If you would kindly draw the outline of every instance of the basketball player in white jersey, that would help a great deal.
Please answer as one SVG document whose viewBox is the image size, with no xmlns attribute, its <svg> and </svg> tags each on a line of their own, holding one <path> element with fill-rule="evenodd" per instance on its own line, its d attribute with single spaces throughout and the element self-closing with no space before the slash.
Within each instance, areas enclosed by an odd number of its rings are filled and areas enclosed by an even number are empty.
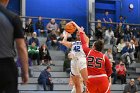
<svg viewBox="0 0 140 93">
<path fill-rule="evenodd" d="M 81 83 L 81 77 L 82 77 L 85 84 L 86 86 L 86 82 L 88 77 L 87 69 L 86 58 L 84 51 L 83 51 L 79 35 L 79 32 L 77 32 L 76 35 L 76 41 L 72 42 L 67 41 L 68 32 L 67 34 L 66 32 L 66 36 L 65 34 L 63 41 L 60 43 L 66 46 L 67 48 L 71 48 L 71 51 L 68 55 L 68 56 L 71 60 L 71 71 L 70 75 L 71 73 L 71 78 L 74 84 L 74 86 L 76 90 L 76 92 L 74 93 L 81 93 L 83 92 L 81 86 L 82 88 Z M 89 40 L 86 41 L 89 42 Z"/>
</svg>

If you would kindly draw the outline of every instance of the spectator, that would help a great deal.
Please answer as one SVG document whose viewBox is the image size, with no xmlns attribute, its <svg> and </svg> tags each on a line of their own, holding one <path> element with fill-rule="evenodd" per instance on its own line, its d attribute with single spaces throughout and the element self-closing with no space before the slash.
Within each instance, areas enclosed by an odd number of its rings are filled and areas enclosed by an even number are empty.
<svg viewBox="0 0 140 93">
<path fill-rule="evenodd" d="M 130 42 L 130 46 L 132 47 L 130 47 L 132 50 L 131 57 L 132 55 L 131 60 L 134 64 L 135 62 L 135 56 L 134 58 L 135 50 L 135 45 L 133 40 L 131 38 Z"/>
<path fill-rule="evenodd" d="M 30 17 L 26 23 L 25 28 L 25 33 L 27 36 L 31 36 L 31 35 L 34 31 L 32 19 Z"/>
<path fill-rule="evenodd" d="M 119 23 L 125 23 L 125 21 L 122 15 L 121 17 L 120 15 L 119 19 Z M 126 26 L 122 25 L 122 29 L 123 28 Z"/>
<path fill-rule="evenodd" d="M 40 49 L 39 48 L 39 52 L 41 63 L 42 64 L 44 64 L 45 61 L 45 65 L 47 62 L 48 64 L 52 64 L 52 60 L 50 54 L 46 45 L 44 44 L 43 43 Z"/>
<path fill-rule="evenodd" d="M 31 45 L 34 41 L 35 42 L 37 47 L 41 46 L 39 44 L 39 40 L 38 40 L 36 32 L 34 32 L 33 31 L 32 36 L 29 40 L 29 44 L 27 45 Z"/>
<path fill-rule="evenodd" d="M 104 38 L 106 43 L 109 44 L 110 44 L 111 40 L 111 39 L 115 40 L 114 37 L 114 32 L 112 31 L 112 27 L 109 27 L 109 29 L 105 31 L 105 37 Z M 114 42 L 115 42 L 115 41 L 114 40 Z"/>
<path fill-rule="evenodd" d="M 46 40 L 46 44 L 49 50 L 50 48 L 51 50 L 51 41 L 50 37 L 47 37 Z"/>
<path fill-rule="evenodd" d="M 105 11 L 105 16 L 104 14 L 103 21 L 106 23 L 111 22 L 112 24 L 112 20 L 109 16 L 109 12 L 107 11 Z M 105 24 L 105 25 L 108 30 L 108 27 L 112 26 L 108 24 Z"/>
<path fill-rule="evenodd" d="M 41 72 L 39 77 L 38 78 L 38 84 L 44 85 L 43 86 L 45 92 L 47 90 L 46 87 L 48 84 L 50 88 L 50 91 L 53 91 L 53 84 L 51 74 L 50 75 L 51 67 L 50 66 L 46 66 L 48 67 Z"/>
<path fill-rule="evenodd" d="M 125 65 L 121 60 L 118 65 L 116 65 L 117 78 L 121 80 L 121 84 L 125 84 L 126 82 L 126 73 L 127 71 Z"/>
<path fill-rule="evenodd" d="M 136 59 L 137 57 L 138 52 L 139 48 L 138 50 L 139 46 L 138 41 L 136 37 L 134 35 L 132 39 L 134 41 L 135 49 L 135 55 L 134 53 L 135 57 Z"/>
<path fill-rule="evenodd" d="M 119 42 L 120 44 L 120 40 L 123 39 L 124 39 L 124 35 L 122 25 L 122 23 L 119 23 L 119 25 L 117 25 L 116 30 L 114 34 L 115 36 L 118 40 L 117 41 L 117 46 Z"/>
<path fill-rule="evenodd" d="M 64 33 L 63 32 L 65 28 L 66 22 L 67 24 L 66 20 L 61 20 L 59 24 L 60 32 L 60 33 Z"/>
<path fill-rule="evenodd" d="M 103 31 L 101 23 L 101 20 L 97 20 L 98 22 L 95 29 L 95 35 L 97 39 L 103 39 Z"/>
<path fill-rule="evenodd" d="M 119 19 L 119 23 L 124 23 L 124 21 L 123 16 L 120 15 Z"/>
<path fill-rule="evenodd" d="M 48 23 L 46 27 L 48 31 L 48 33 L 52 33 L 52 32 L 55 33 L 56 36 L 59 36 L 60 32 L 58 28 L 58 25 L 55 21 L 55 19 L 51 19 L 49 23 Z M 54 31 L 55 32 L 53 32 L 53 31 Z"/>
<path fill-rule="evenodd" d="M 21 21 L 18 15 L 15 14 L 7 9 L 6 8 L 7 4 L 8 5 L 9 0 L 0 0 L 0 75 L 0 92 L 3 93 L 18 93 L 18 73 L 16 65 L 14 61 L 15 55 L 16 55 L 15 51 L 14 42 L 15 41 L 18 54 L 21 61 L 22 69 L 21 68 L 22 74 L 22 82 L 23 84 L 28 82 L 28 57 L 27 52 L 26 45 L 24 41 L 24 39 L 22 25 Z"/>
<path fill-rule="evenodd" d="M 109 59 L 113 61 L 113 57 L 112 50 L 110 47 L 105 53 L 105 54 Z"/>
<path fill-rule="evenodd" d="M 134 79 L 130 79 L 130 80 L 129 84 L 125 85 L 124 92 L 122 93 L 138 93 L 138 88 L 136 84 L 135 85 L 135 80 Z"/>
<path fill-rule="evenodd" d="M 39 51 L 37 47 L 35 42 L 31 42 L 33 43 L 30 45 L 29 44 L 28 51 L 29 58 L 31 58 L 31 60 L 32 60 L 34 65 L 37 65 L 38 64 L 39 66 Z M 37 63 L 35 61 L 37 58 Z"/>
<path fill-rule="evenodd" d="M 131 61 L 135 62 L 134 53 L 134 46 L 132 45 L 128 42 L 126 42 L 126 44 L 124 48 L 123 48 L 121 52 L 122 54 L 121 58 L 123 61 L 124 63 L 126 61 L 127 66 L 128 65 L 132 62 Z"/>
<path fill-rule="evenodd" d="M 44 28 L 44 22 L 42 21 L 42 17 L 40 16 L 39 15 L 38 20 L 35 25 L 36 29 L 38 33 L 38 36 L 40 36 L 40 33 L 42 37 L 45 33 Z"/>
<path fill-rule="evenodd" d="M 124 41 L 130 41 L 131 37 L 131 33 L 132 33 L 130 30 L 130 26 L 128 25 L 126 25 L 126 29 L 124 31 Z"/>
<path fill-rule="evenodd" d="M 51 46 L 53 47 L 57 47 L 56 43 L 55 43 L 57 39 L 57 37 L 54 30 L 52 32 L 48 34 L 48 40 L 51 40 Z"/>
<path fill-rule="evenodd" d="M 118 48 L 118 53 L 121 53 L 122 49 L 125 47 L 125 43 L 123 39 L 121 39 L 119 44 L 118 45 L 117 50 Z"/>
</svg>

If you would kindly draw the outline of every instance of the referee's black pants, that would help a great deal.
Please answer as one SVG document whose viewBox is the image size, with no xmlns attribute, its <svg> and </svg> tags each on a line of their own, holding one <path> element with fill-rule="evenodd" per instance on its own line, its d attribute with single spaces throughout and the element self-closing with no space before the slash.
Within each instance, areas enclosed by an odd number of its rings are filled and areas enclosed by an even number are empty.
<svg viewBox="0 0 140 93">
<path fill-rule="evenodd" d="M 18 93 L 18 88 L 17 90 L 18 82 L 18 71 L 16 65 L 14 61 L 14 58 L 0 58 L 0 93 Z"/>
</svg>

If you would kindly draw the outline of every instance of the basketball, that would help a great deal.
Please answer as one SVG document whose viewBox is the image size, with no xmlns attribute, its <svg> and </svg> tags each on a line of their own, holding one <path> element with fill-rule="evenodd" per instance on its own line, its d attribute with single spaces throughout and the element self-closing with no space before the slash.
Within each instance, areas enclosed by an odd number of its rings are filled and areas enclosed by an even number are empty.
<svg viewBox="0 0 140 93">
<path fill-rule="evenodd" d="M 65 31 L 71 34 L 75 32 L 76 30 L 76 29 L 75 25 L 71 23 L 67 23 L 65 27 Z"/>
</svg>

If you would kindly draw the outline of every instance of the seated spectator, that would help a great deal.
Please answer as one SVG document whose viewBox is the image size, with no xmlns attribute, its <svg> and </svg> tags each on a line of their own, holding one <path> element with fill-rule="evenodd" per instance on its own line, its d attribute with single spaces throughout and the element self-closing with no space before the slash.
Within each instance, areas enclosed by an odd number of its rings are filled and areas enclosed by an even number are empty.
<svg viewBox="0 0 140 93">
<path fill-rule="evenodd" d="M 26 23 L 25 28 L 25 33 L 27 36 L 31 36 L 31 35 L 34 31 L 32 19 L 30 17 Z"/>
<path fill-rule="evenodd" d="M 39 48 L 39 52 L 41 63 L 42 64 L 52 64 L 52 60 L 50 54 L 46 45 L 44 44 L 43 43 L 40 49 Z"/>
<path fill-rule="evenodd" d="M 131 56 L 132 54 L 131 60 L 134 64 L 135 62 L 135 56 L 134 55 L 136 51 L 136 49 L 134 41 L 131 39 L 130 41 L 130 45 L 132 50 Z"/>
<path fill-rule="evenodd" d="M 51 50 L 51 41 L 50 37 L 47 37 L 46 40 L 46 44 L 49 50 L 50 48 Z"/>
<path fill-rule="evenodd" d="M 52 30 L 52 32 L 48 34 L 48 40 L 51 40 L 51 46 L 55 48 L 56 46 L 57 48 L 57 44 L 55 43 L 57 39 L 57 37 L 54 30 L 53 32 Z"/>
<path fill-rule="evenodd" d="M 128 42 L 126 42 L 126 44 L 124 48 L 123 48 L 121 52 L 122 53 L 121 60 L 122 58 L 123 62 L 127 62 L 124 64 L 128 65 L 133 62 L 135 62 L 134 53 L 135 49 L 134 51 L 134 46 Z M 131 63 L 131 61 L 132 61 L 132 62 Z"/>
<path fill-rule="evenodd" d="M 128 25 L 126 25 L 126 29 L 124 31 L 124 41 L 129 41 L 130 42 L 131 37 L 131 33 L 130 26 Z"/>
<path fill-rule="evenodd" d="M 59 36 L 60 32 L 58 26 L 58 25 L 55 21 L 55 19 L 51 19 L 49 23 L 48 23 L 46 27 L 48 31 L 48 34 L 52 33 L 52 32 L 55 33 L 56 36 Z M 53 31 L 54 31 L 55 32 L 53 32 Z"/>
<path fill-rule="evenodd" d="M 105 42 L 106 44 L 110 44 L 112 39 L 114 43 L 115 42 L 116 42 L 114 35 L 114 32 L 113 32 L 111 27 L 109 27 L 109 29 L 105 31 L 105 38 L 104 36 Z"/>
<path fill-rule="evenodd" d="M 137 57 L 138 52 L 139 48 L 138 50 L 139 46 L 138 41 L 136 37 L 134 35 L 132 39 L 134 41 L 135 49 L 135 53 L 134 54 L 136 59 Z"/>
<path fill-rule="evenodd" d="M 126 73 L 127 71 L 125 65 L 121 60 L 120 63 L 117 65 L 116 65 L 117 79 L 120 79 L 121 80 L 121 84 L 125 84 L 126 82 Z"/>
<path fill-rule="evenodd" d="M 32 44 L 28 46 L 28 52 L 29 58 L 33 61 L 33 65 L 37 65 L 38 64 L 39 66 L 39 51 L 37 47 L 35 42 L 32 42 Z M 35 60 L 37 59 L 37 64 Z"/>
<path fill-rule="evenodd" d="M 103 31 L 101 23 L 101 20 L 97 20 L 98 22 L 95 29 L 95 35 L 97 39 L 103 39 Z"/>
<path fill-rule="evenodd" d="M 109 59 L 113 61 L 113 57 L 112 50 L 110 47 L 105 53 L 105 54 Z"/>
<path fill-rule="evenodd" d="M 37 29 L 38 36 L 41 36 L 39 35 L 44 36 L 45 35 L 45 31 L 44 28 L 45 30 L 44 26 L 44 22 L 42 21 L 42 17 L 40 16 L 39 15 L 38 20 L 35 25 L 36 31 Z"/>
<path fill-rule="evenodd" d="M 125 47 L 125 43 L 123 39 L 121 39 L 120 42 L 117 47 L 118 51 L 118 53 L 121 53 L 122 49 Z"/>
<path fill-rule="evenodd" d="M 36 32 L 34 32 L 33 31 L 32 36 L 29 40 L 28 46 L 29 45 L 30 45 L 34 42 L 35 42 L 37 47 L 39 47 L 39 40 L 38 40 Z"/>
<path fill-rule="evenodd" d="M 39 84 L 43 85 L 44 91 L 47 91 L 47 87 L 46 89 L 47 85 L 50 87 L 50 91 L 53 91 L 53 84 L 51 74 L 50 75 L 51 67 L 50 66 L 46 66 L 48 67 L 41 72 L 39 77 L 38 78 L 38 84 Z"/>
<path fill-rule="evenodd" d="M 134 79 L 130 79 L 130 80 L 129 84 L 125 85 L 124 92 L 122 93 L 138 93 L 138 88 L 136 84 L 135 85 L 135 80 Z"/>
<path fill-rule="evenodd" d="M 67 24 L 66 20 L 61 20 L 59 24 L 60 33 L 64 33 L 63 32 L 65 28 L 66 22 Z"/>
</svg>

